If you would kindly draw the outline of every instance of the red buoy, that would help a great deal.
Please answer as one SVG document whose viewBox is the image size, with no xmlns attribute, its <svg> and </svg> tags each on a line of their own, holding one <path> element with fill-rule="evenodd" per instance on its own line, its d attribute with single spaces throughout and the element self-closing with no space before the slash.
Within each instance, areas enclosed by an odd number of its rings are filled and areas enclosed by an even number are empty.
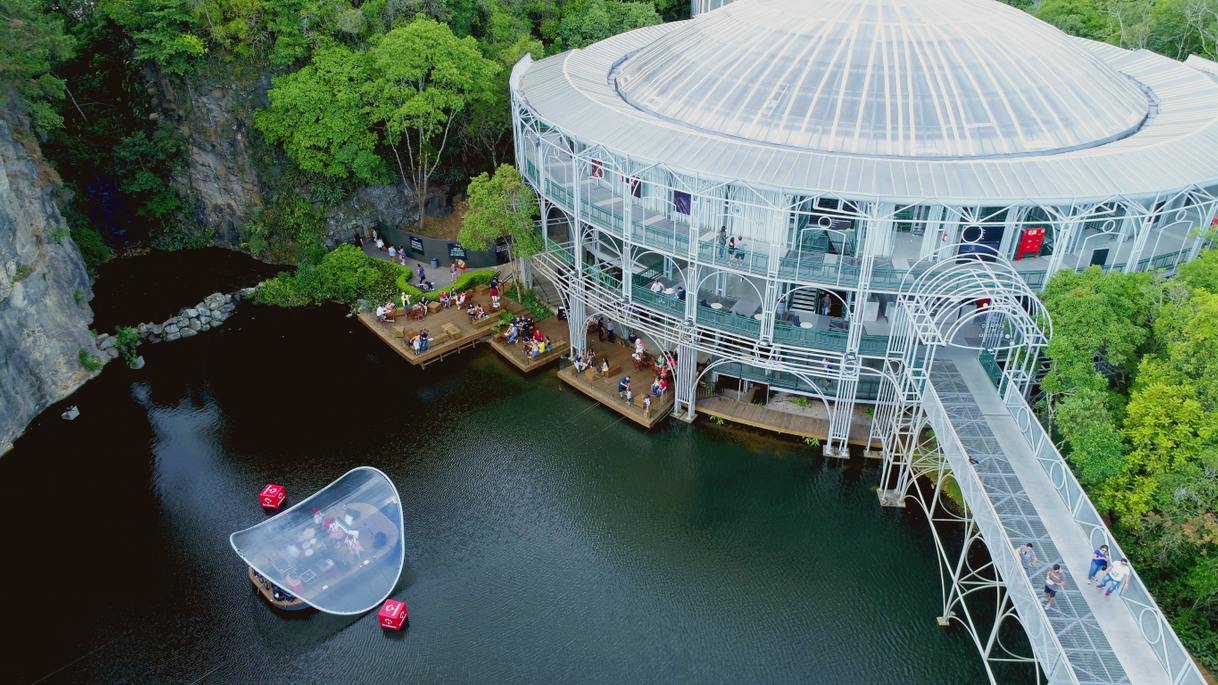
<svg viewBox="0 0 1218 685">
<path fill-rule="evenodd" d="M 386 601 L 384 605 L 378 614 L 380 625 L 384 628 L 388 628 L 396 630 L 400 630 L 407 620 L 408 614 L 406 605 L 402 602 L 390 599 Z"/>
<path fill-rule="evenodd" d="M 259 497 L 262 508 L 278 509 L 285 499 L 286 495 L 284 488 L 278 485 L 268 484 L 261 492 Z"/>
</svg>

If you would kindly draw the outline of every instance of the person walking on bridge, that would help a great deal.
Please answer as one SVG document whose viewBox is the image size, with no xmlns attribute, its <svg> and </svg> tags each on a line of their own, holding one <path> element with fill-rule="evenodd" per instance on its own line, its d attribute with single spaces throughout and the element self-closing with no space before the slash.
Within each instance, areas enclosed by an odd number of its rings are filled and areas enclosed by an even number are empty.
<svg viewBox="0 0 1218 685">
<path fill-rule="evenodd" d="M 1087 581 L 1089 583 L 1099 577 L 1101 571 L 1106 570 L 1110 562 L 1110 553 L 1107 545 L 1101 545 L 1098 550 L 1094 550 Z"/>
<path fill-rule="evenodd" d="M 1033 545 L 1029 541 L 1024 548 L 1019 550 L 1019 555 L 1021 559 L 1021 565 L 1026 569 L 1030 569 L 1034 567 L 1038 560 L 1037 556 L 1033 549 Z"/>
<path fill-rule="evenodd" d="M 1052 606 L 1053 602 L 1058 591 L 1065 586 L 1064 574 L 1061 570 L 1060 564 L 1055 563 L 1047 574 L 1045 588 L 1046 609 Z"/>
<path fill-rule="evenodd" d="M 1127 559 L 1123 559 L 1118 563 L 1113 564 L 1110 569 L 1104 576 L 1100 584 L 1096 586 L 1099 589 L 1105 589 L 1105 596 L 1111 595 L 1113 591 L 1124 591 L 1128 586 L 1131 575 L 1131 571 Z M 1112 587 L 1108 587 L 1110 583 Z"/>
</svg>

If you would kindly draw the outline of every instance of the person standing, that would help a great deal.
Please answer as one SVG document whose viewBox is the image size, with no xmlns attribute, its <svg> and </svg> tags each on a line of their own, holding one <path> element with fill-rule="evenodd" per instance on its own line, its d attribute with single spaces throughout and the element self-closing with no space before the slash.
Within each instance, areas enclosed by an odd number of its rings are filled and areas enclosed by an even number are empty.
<svg viewBox="0 0 1218 685">
<path fill-rule="evenodd" d="M 607 339 L 610 344 L 615 343 L 615 338 L 614 325 L 612 320 L 608 320 L 605 326 Z"/>
<path fill-rule="evenodd" d="M 619 382 L 619 399 L 625 399 L 626 395 L 629 391 L 630 382 L 630 378 L 628 375 L 622 377 Z"/>
<path fill-rule="evenodd" d="M 416 267 L 418 272 L 419 283 L 423 283 L 425 280 L 425 269 L 421 263 L 416 263 Z"/>
<path fill-rule="evenodd" d="M 718 255 L 720 259 L 724 258 L 727 241 L 727 230 L 725 225 L 721 227 L 716 240 L 718 247 Z"/>
<path fill-rule="evenodd" d="M 830 297 L 826 292 L 821 299 L 821 315 L 827 316 L 830 314 L 832 303 L 832 301 Z"/>
<path fill-rule="evenodd" d="M 1051 607 L 1057 593 L 1065 585 L 1064 574 L 1060 569 L 1060 564 L 1055 563 L 1047 574 L 1045 588 L 1046 609 Z"/>
<path fill-rule="evenodd" d="M 1032 543 L 1028 542 L 1025 547 L 1019 550 L 1019 554 L 1021 561 L 1021 565 L 1026 569 L 1032 569 L 1038 560 L 1038 558 L 1033 548 Z"/>
<path fill-rule="evenodd" d="M 354 245 L 358 248 L 362 250 L 363 246 L 363 240 L 361 236 L 358 231 L 354 231 Z"/>
<path fill-rule="evenodd" d="M 397 251 L 395 247 L 391 244 L 388 249 L 389 258 L 392 263 L 397 264 Z"/>
<path fill-rule="evenodd" d="M 598 337 L 598 342 L 604 342 L 604 335 L 605 331 L 603 317 L 598 316 L 596 320 L 596 330 Z"/>
<path fill-rule="evenodd" d="M 456 282 L 457 276 L 458 268 L 457 270 L 456 260 L 450 260 L 450 284 Z"/>
<path fill-rule="evenodd" d="M 651 411 L 652 400 L 650 394 L 645 394 L 644 398 L 643 398 L 645 418 L 650 419 Z"/>
<path fill-rule="evenodd" d="M 1105 589 L 1105 596 L 1111 595 L 1113 591 L 1119 591 L 1123 592 L 1128 586 L 1131 575 L 1131 571 L 1127 559 L 1123 559 L 1118 563 L 1112 564 L 1111 568 L 1105 575 L 1100 584 L 1096 586 L 1099 589 Z M 1112 587 L 1108 587 L 1110 583 Z"/>
<path fill-rule="evenodd" d="M 1101 571 L 1106 570 L 1110 562 L 1110 555 L 1107 545 L 1101 545 L 1099 549 L 1093 551 L 1093 555 L 1087 580 L 1088 583 L 1094 581 L 1099 575 Z"/>
</svg>

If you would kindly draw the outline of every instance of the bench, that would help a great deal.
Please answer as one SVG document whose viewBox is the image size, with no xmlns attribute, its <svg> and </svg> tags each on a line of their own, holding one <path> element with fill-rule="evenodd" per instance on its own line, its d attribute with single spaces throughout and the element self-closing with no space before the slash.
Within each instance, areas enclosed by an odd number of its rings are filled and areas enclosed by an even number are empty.
<svg viewBox="0 0 1218 685">
<path fill-rule="evenodd" d="M 449 339 L 457 339 L 462 337 L 462 332 L 458 327 L 450 323 L 441 324 L 441 329 L 448 334 Z"/>
<path fill-rule="evenodd" d="M 500 316 L 488 314 L 481 319 L 476 319 L 471 323 L 475 329 L 481 329 L 502 322 Z"/>
<path fill-rule="evenodd" d="M 603 374 L 598 371 L 597 370 L 596 377 L 608 379 L 609 376 L 613 376 L 618 374 L 621 372 L 621 368 L 619 364 L 614 364 L 609 367 L 608 371 Z"/>
<path fill-rule="evenodd" d="M 436 332 L 429 332 L 429 345 L 434 345 L 439 343 L 449 341 L 449 334 L 445 331 L 441 330 Z"/>
<path fill-rule="evenodd" d="M 403 338 L 404 334 L 404 329 L 400 328 L 391 327 L 391 334 L 393 338 Z"/>
</svg>

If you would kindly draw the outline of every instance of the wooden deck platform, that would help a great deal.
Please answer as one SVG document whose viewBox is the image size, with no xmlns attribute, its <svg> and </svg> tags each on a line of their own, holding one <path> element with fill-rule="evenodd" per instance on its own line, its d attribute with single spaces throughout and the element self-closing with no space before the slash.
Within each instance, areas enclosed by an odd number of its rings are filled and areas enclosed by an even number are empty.
<svg viewBox="0 0 1218 685">
<path fill-rule="evenodd" d="M 359 320 L 392 348 L 413 365 L 424 367 L 472 347 L 492 333 L 489 327 L 475 328 L 464 311 L 453 307 L 430 314 L 421 321 L 400 316 L 392 323 L 380 323 L 373 314 L 363 313 L 358 315 Z M 461 334 L 459 338 L 432 343 L 428 351 L 416 356 L 403 335 L 394 336 L 394 331 L 413 332 L 423 328 L 427 328 L 433 337 L 442 331 L 445 324 L 455 326 Z M 474 301 L 480 303 L 489 311 L 489 298 L 483 296 L 480 302 L 477 296 Z"/>
<path fill-rule="evenodd" d="M 650 388 L 655 376 L 649 368 L 639 372 L 634 371 L 631 357 L 633 349 L 618 342 L 613 344 L 589 340 L 586 344 L 588 349 L 596 353 L 598 360 L 607 355 L 610 366 L 617 365 L 622 369 L 604 379 L 594 379 L 590 373 L 578 374 L 573 365 L 559 371 L 558 378 L 611 409 L 646 428 L 651 428 L 666 419 L 672 410 L 674 393 L 671 388 L 664 396 L 663 401 L 653 401 L 650 419 L 645 415 L 642 407 L 637 404 L 643 395 L 650 392 Z M 637 402 L 629 404 L 619 398 L 618 385 L 621 378 L 627 375 L 631 376 L 630 388 Z"/>
<path fill-rule="evenodd" d="M 722 419 L 783 434 L 787 434 L 802 437 L 811 437 L 823 441 L 827 439 L 829 424 L 828 420 L 815 418 L 779 411 L 718 396 L 698 397 L 695 406 L 695 411 Z M 881 446 L 878 441 L 868 444 L 870 430 L 868 426 L 856 423 L 851 426 L 848 439 L 848 443 L 877 449 Z"/>
<path fill-rule="evenodd" d="M 527 358 L 518 343 L 508 343 L 492 336 L 489 342 L 493 348 L 520 371 L 526 374 L 534 372 L 550 364 L 569 352 L 570 346 L 567 340 L 569 331 L 567 322 L 552 316 L 539 322 L 538 328 L 555 343 L 555 349 L 537 358 Z M 505 299 L 509 304 L 509 310 L 514 314 L 522 312 L 524 308 Z"/>
</svg>

